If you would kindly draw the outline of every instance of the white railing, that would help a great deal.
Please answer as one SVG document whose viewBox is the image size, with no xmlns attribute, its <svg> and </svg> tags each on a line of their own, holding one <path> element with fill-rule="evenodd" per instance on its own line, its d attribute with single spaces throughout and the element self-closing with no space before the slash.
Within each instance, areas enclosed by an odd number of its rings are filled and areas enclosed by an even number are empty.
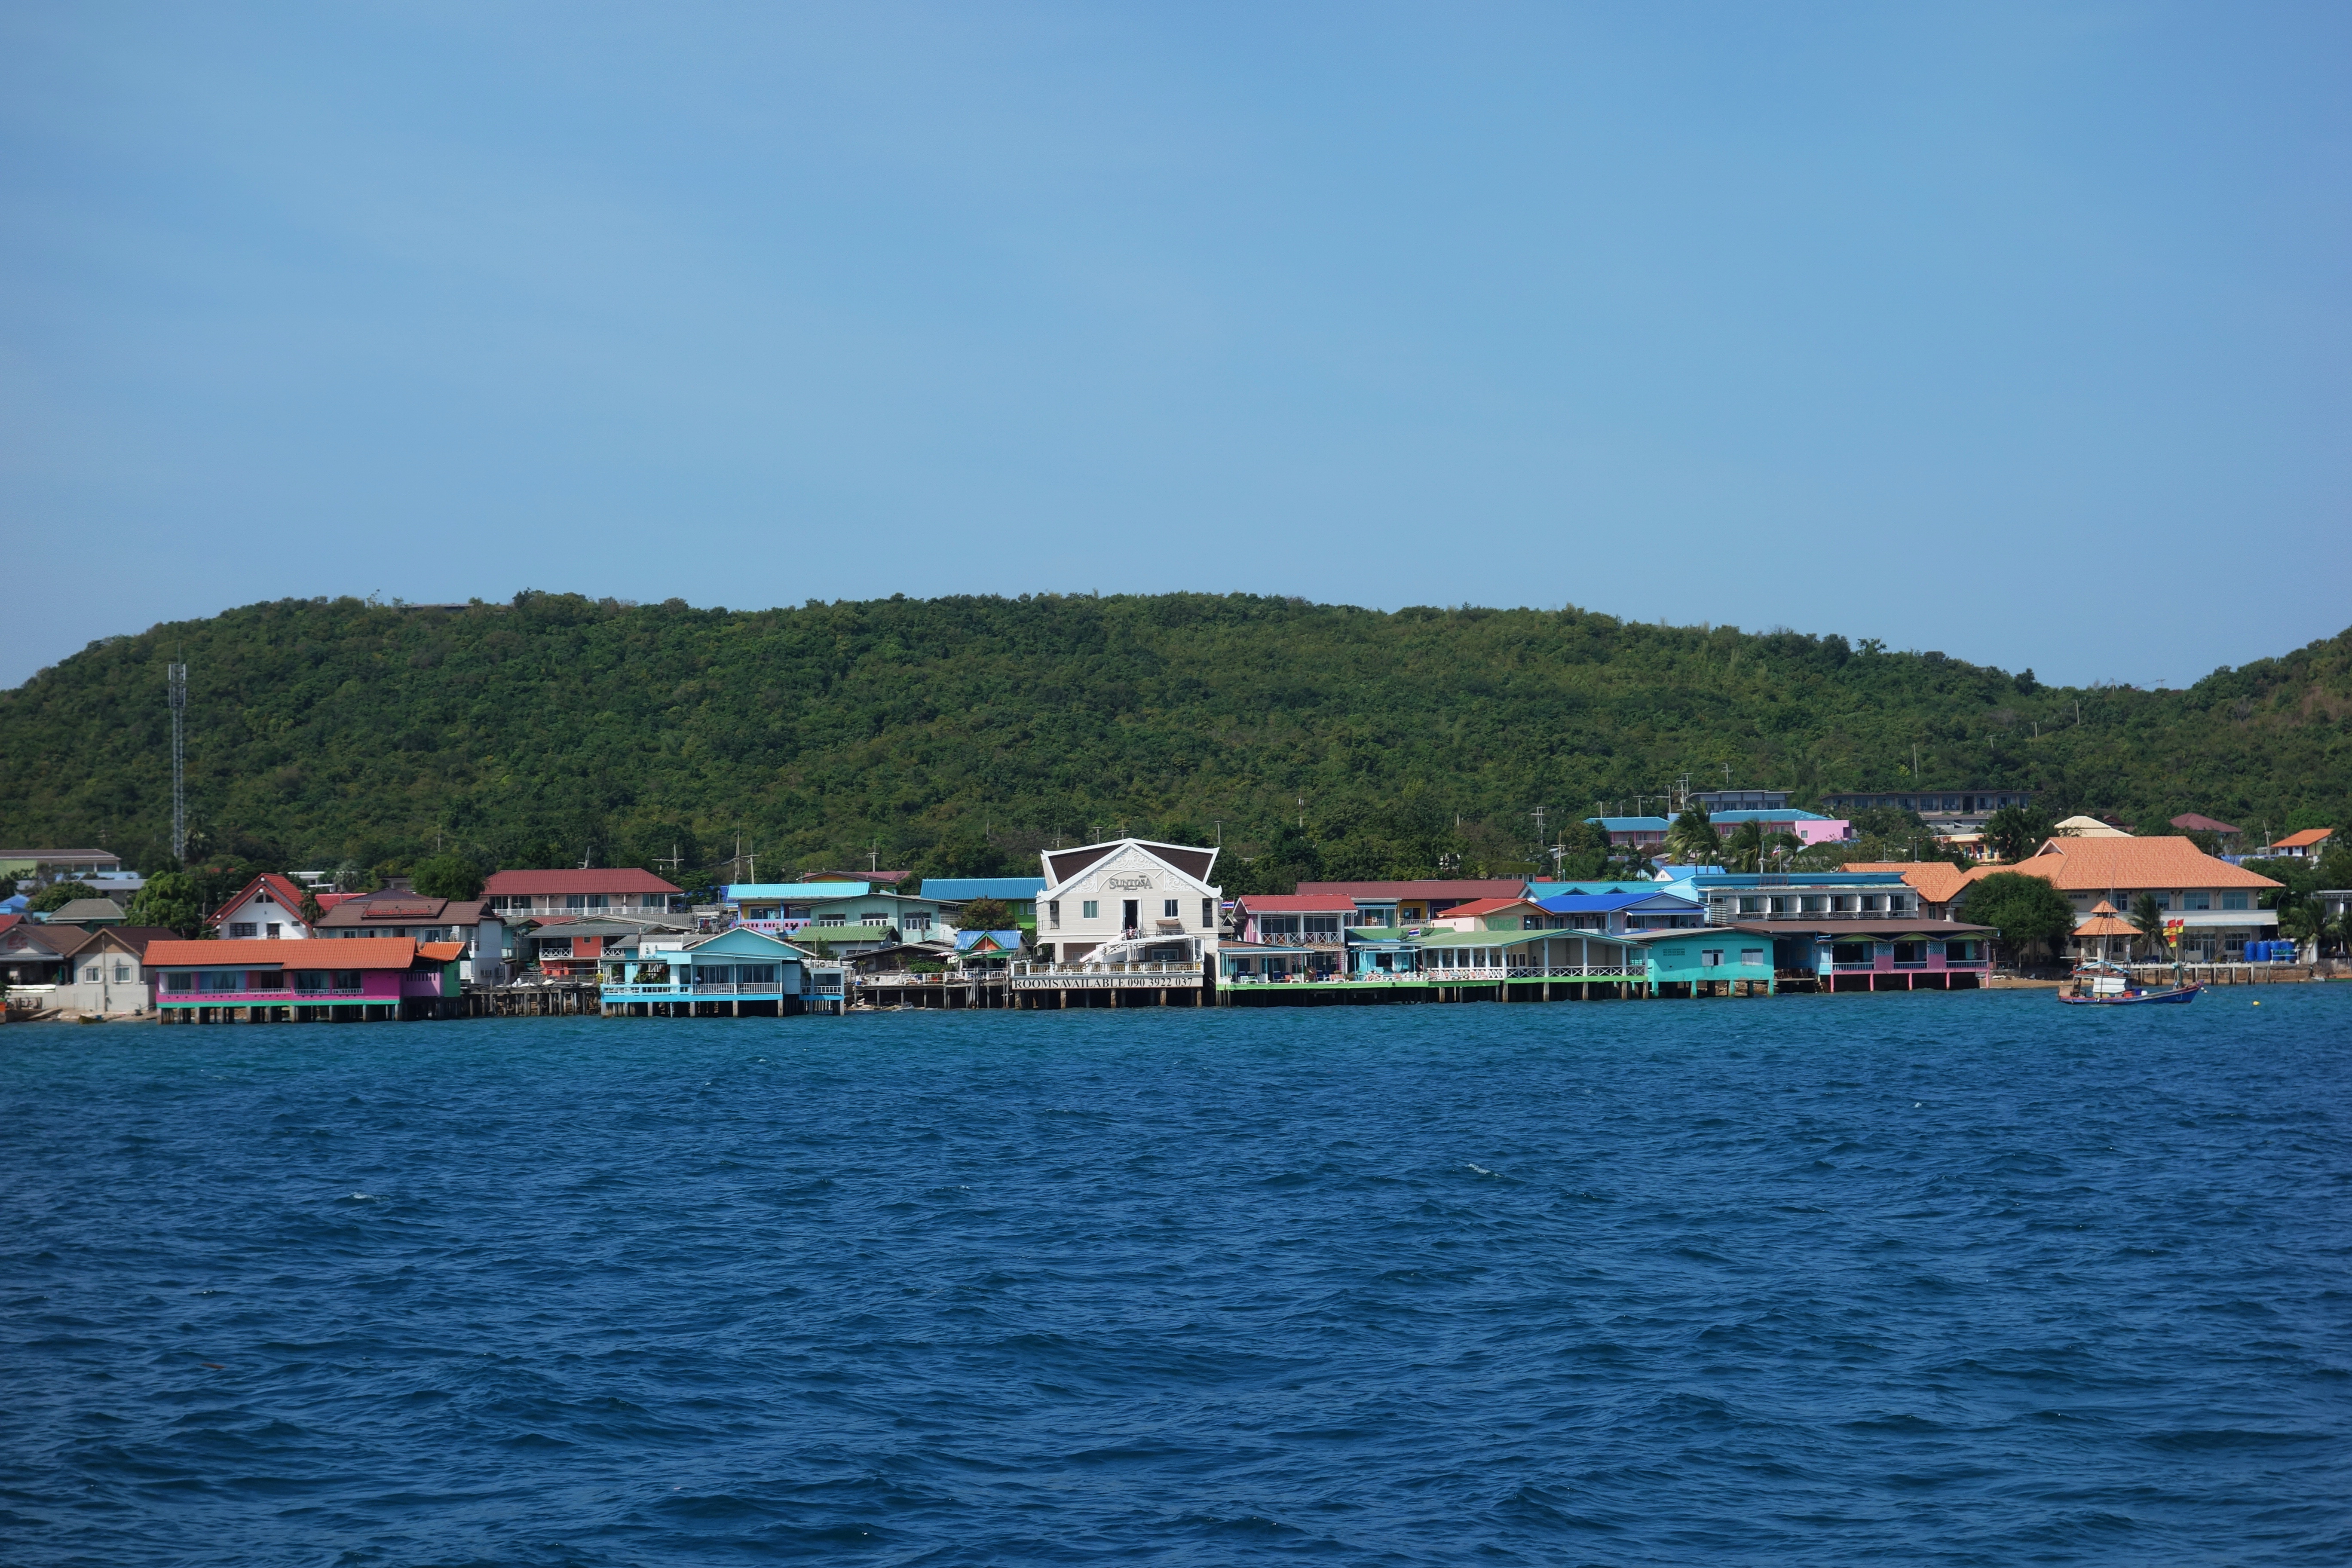
<svg viewBox="0 0 2352 1568">
<path fill-rule="evenodd" d="M 1011 971 L 1017 976 L 1130 974 L 1200 974 L 1202 967 L 1197 960 L 1098 963 L 1083 961 L 1073 963 L 1049 963 L 1042 961 L 1017 961 L 1011 964 Z"/>
<path fill-rule="evenodd" d="M 1826 910 L 1805 911 L 1779 910 L 1737 911 L 1715 901 L 1707 906 L 1705 922 L 1711 927 L 1742 922 L 1899 921 L 1927 918 L 1922 912 L 1904 909 L 1888 910 Z"/>
</svg>

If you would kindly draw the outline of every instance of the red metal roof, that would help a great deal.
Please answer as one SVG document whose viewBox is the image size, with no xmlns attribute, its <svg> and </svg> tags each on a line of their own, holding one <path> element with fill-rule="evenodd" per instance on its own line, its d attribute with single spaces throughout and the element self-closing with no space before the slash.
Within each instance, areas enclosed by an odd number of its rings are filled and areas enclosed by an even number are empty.
<svg viewBox="0 0 2352 1568">
<path fill-rule="evenodd" d="M 2242 831 L 2235 826 L 2196 813 L 2185 813 L 2170 819 L 2170 826 L 2187 830 L 2210 832 L 2227 835 L 2238 835 Z"/>
<path fill-rule="evenodd" d="M 1385 881 L 1301 881 L 1297 886 L 1297 894 L 1333 894 L 1357 899 L 1409 899 L 1448 898 L 1465 900 L 1483 898 L 1509 900 L 1525 896 L 1527 881 L 1515 879 L 1435 879 Z"/>
<path fill-rule="evenodd" d="M 1439 911 L 1440 918 L 1477 917 L 1514 908 L 1525 907 L 1540 910 L 1540 907 L 1521 896 L 1475 899 Z"/>
<path fill-rule="evenodd" d="M 149 966 L 196 966 L 231 968 L 247 966 L 359 969 L 408 968 L 415 957 L 418 943 L 407 938 L 364 938 L 328 942 L 252 940 L 184 940 L 151 942 L 143 957 Z"/>
<path fill-rule="evenodd" d="M 1260 913 L 1325 912 L 1352 913 L 1356 907 L 1353 899 L 1339 894 L 1295 894 L 1291 895 L 1244 895 L 1234 900 L 1236 908 Z"/>
<path fill-rule="evenodd" d="M 300 908 L 303 899 L 303 889 L 290 879 L 278 873 L 263 873 L 257 876 L 206 919 L 208 923 L 218 925 L 247 901 L 257 889 L 268 889 L 276 902 L 287 910 L 291 919 L 300 921 Z"/>
<path fill-rule="evenodd" d="M 483 889 L 485 897 L 562 895 L 596 893 L 648 893 L 680 894 L 682 889 L 649 872 L 635 868 L 583 868 L 503 870 L 490 875 Z"/>
</svg>

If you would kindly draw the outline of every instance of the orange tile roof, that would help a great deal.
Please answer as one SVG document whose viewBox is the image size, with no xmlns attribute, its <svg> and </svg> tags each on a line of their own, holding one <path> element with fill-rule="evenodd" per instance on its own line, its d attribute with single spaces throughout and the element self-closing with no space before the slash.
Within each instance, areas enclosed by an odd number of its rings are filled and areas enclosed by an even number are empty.
<svg viewBox="0 0 2352 1568">
<path fill-rule="evenodd" d="M 464 952 L 464 943 L 456 942 L 431 942 L 418 944 L 417 959 L 433 963 L 446 963 L 458 960 Z"/>
<path fill-rule="evenodd" d="M 2279 848 L 2313 847 L 2329 838 L 2335 830 L 2330 826 L 2299 831 L 2277 841 L 2271 847 Z"/>
<path fill-rule="evenodd" d="M 2063 890 L 2148 889 L 2184 888 L 2271 889 L 2282 884 L 2200 852 L 2189 838 L 2168 837 L 2053 838 L 2039 855 L 2012 866 L 1979 867 L 1969 872 L 1971 880 L 2005 870 L 2042 877 Z"/>
<path fill-rule="evenodd" d="M 414 960 L 418 943 L 406 938 L 361 938 L 321 942 L 265 940 L 160 941 L 150 943 L 142 961 L 149 966 L 199 965 L 224 968 L 252 966 L 310 966 L 344 969 L 406 969 Z"/>
<path fill-rule="evenodd" d="M 1846 862 L 1838 868 L 1841 872 L 1898 876 L 1928 903 L 1943 904 L 1960 895 L 1971 879 L 1971 870 L 1944 861 L 1898 862 Z"/>
</svg>

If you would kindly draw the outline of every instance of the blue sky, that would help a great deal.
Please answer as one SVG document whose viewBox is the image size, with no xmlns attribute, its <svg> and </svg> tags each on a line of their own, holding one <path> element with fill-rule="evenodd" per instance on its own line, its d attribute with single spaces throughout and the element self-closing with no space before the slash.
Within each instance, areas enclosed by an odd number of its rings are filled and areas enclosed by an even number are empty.
<svg viewBox="0 0 2352 1568">
<path fill-rule="evenodd" d="M 505 598 L 522 586 L 742 606 L 897 593 L 1250 590 L 1363 604 L 1579 605 L 1630 617 L 1843 632 L 2073 680 L 2185 681 L 2351 624 L 2352 9 L 2328 5 L 1710 6 L 120 5 L 26 4 L 0 10 L 0 539 L 11 561 L 0 681 L 13 683 L 96 637 L 284 595 Z"/>
</svg>

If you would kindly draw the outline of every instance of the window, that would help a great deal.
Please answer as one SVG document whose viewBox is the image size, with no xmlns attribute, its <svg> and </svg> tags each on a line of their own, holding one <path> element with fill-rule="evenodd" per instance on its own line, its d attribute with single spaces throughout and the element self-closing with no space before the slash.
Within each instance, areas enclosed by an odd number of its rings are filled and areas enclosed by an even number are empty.
<svg viewBox="0 0 2352 1568">
<path fill-rule="evenodd" d="M 1738 911 L 1743 914 L 1762 913 L 1765 906 L 1763 898 L 1759 896 L 1744 896 L 1738 899 Z"/>
<path fill-rule="evenodd" d="M 2225 910 L 2243 910 L 2249 907 L 2248 895 L 2242 891 L 2223 892 L 2221 907 Z"/>
<path fill-rule="evenodd" d="M 931 924 L 931 916 L 927 913 L 908 913 L 904 919 L 903 925 L 908 931 L 928 931 Z"/>
<path fill-rule="evenodd" d="M 1773 896 L 1769 899 L 1769 912 L 1776 915 L 1790 912 L 1792 900 L 1787 896 Z"/>
<path fill-rule="evenodd" d="M 2153 895 L 2157 907 L 2160 910 L 2169 910 L 2173 902 L 2170 892 L 2159 892 Z"/>
<path fill-rule="evenodd" d="M 1801 906 L 1803 912 L 1810 913 L 1817 913 L 1822 911 L 1825 906 L 1824 897 L 1821 895 L 1802 895 L 1801 899 Z"/>
<path fill-rule="evenodd" d="M 1974 963 L 1979 961 L 1981 955 L 1981 942 L 1974 940 L 1957 940 L 1945 942 L 1947 963 Z"/>
<path fill-rule="evenodd" d="M 1203 930 L 1214 928 L 1215 921 L 1214 900 L 1205 898 L 1201 900 L 1201 924 Z M 1350 917 L 1350 923 L 1364 923 L 1360 910 L 1358 915 Z"/>
<path fill-rule="evenodd" d="M 257 935 L 257 926 L 256 922 L 245 921 L 243 922 L 232 922 L 229 927 L 229 936 L 233 939 L 251 939 Z"/>
<path fill-rule="evenodd" d="M 86 982 L 95 983 L 101 980 L 101 969 L 100 965 L 92 964 L 85 969 L 83 977 Z"/>
<path fill-rule="evenodd" d="M 2193 910 L 2209 910 L 2213 907 L 2210 893 L 2206 891 L 2192 891 L 2184 895 L 2183 909 Z"/>
<path fill-rule="evenodd" d="M 1861 898 L 1861 908 L 1865 912 L 1878 911 L 1884 908 L 1884 896 L 1879 894 L 1863 894 Z"/>
<path fill-rule="evenodd" d="M 1927 962 L 1927 942 L 1898 942 L 1894 944 L 1894 961 L 1896 965 L 1924 965 Z"/>
<path fill-rule="evenodd" d="M 1890 894 L 1887 898 L 1887 909 L 1890 915 L 1903 915 L 1910 910 L 1910 901 L 1907 896 L 1903 894 Z"/>
<path fill-rule="evenodd" d="M 587 896 L 587 908 L 601 910 L 609 907 L 608 896 L 603 893 L 593 893 Z"/>
<path fill-rule="evenodd" d="M 1049 929 L 1058 930 L 1060 923 L 1060 902 L 1056 900 L 1047 901 Z"/>
<path fill-rule="evenodd" d="M 322 971 L 307 970 L 295 972 L 293 989 L 298 993 L 316 993 L 324 991 L 327 987 L 327 973 Z"/>
<path fill-rule="evenodd" d="M 341 992 L 357 992 L 362 989 L 361 971 L 338 971 L 333 973 L 333 989 Z"/>
<path fill-rule="evenodd" d="M 1760 948 L 1749 948 L 1741 950 L 1741 963 L 1749 966 L 1761 966 L 1765 961 L 1764 950 Z"/>
<path fill-rule="evenodd" d="M 1854 911 L 1856 905 L 1855 896 L 1848 894 L 1832 895 L 1831 907 L 1833 911 L 1849 913 Z"/>
<path fill-rule="evenodd" d="M 1304 934 L 1309 937 L 1325 937 L 1336 939 L 1339 932 L 1339 917 L 1335 915 L 1308 915 L 1304 918 Z"/>
<path fill-rule="evenodd" d="M 890 923 L 890 915 L 886 911 L 867 911 L 861 916 L 862 926 L 876 928 L 887 928 Z"/>
<path fill-rule="evenodd" d="M 282 934 L 282 925 L 278 922 L 268 922 L 266 927 L 266 938 L 272 940 L 281 939 Z"/>
<path fill-rule="evenodd" d="M 1179 917 L 1180 903 L 1175 898 L 1163 900 L 1163 918 L 1174 919 Z"/>
<path fill-rule="evenodd" d="M 1700 955 L 1701 967 L 1721 966 L 1724 959 L 1724 950 L 1702 950 Z"/>
<path fill-rule="evenodd" d="M 567 910 L 583 910 L 587 906 L 586 895 L 578 894 L 565 895 L 564 907 Z"/>
<path fill-rule="evenodd" d="M 1098 900 L 1082 900 L 1082 919 L 1092 921 L 1098 918 L 1099 909 Z"/>
<path fill-rule="evenodd" d="M 176 973 L 165 975 L 164 988 L 168 992 L 191 993 L 195 987 L 196 975 L 189 973 Z"/>
<path fill-rule="evenodd" d="M 815 919 L 815 924 L 821 928 L 835 928 L 846 925 L 846 916 L 839 911 L 828 911 L 819 914 Z"/>
<path fill-rule="evenodd" d="M 130 967 L 127 963 L 118 962 L 114 966 L 113 979 L 118 983 L 128 983 L 131 978 Z"/>
<path fill-rule="evenodd" d="M 198 978 L 198 989 L 207 993 L 233 993 L 242 989 L 244 977 L 242 972 L 200 972 Z"/>
</svg>

